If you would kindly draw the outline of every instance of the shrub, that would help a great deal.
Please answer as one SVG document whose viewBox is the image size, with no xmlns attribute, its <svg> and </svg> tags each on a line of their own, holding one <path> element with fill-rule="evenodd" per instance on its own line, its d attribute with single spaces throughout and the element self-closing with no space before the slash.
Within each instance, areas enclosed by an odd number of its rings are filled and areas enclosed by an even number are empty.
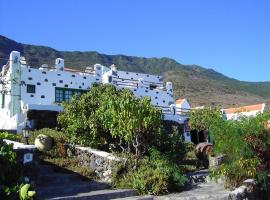
<svg viewBox="0 0 270 200">
<path fill-rule="evenodd" d="M 244 179 L 253 178 L 258 180 L 262 187 L 261 187 L 263 191 L 269 190 L 269 181 L 270 157 L 270 134 L 265 129 L 265 122 L 270 119 L 270 112 L 269 110 L 255 117 L 245 118 L 244 117 L 240 120 L 236 121 L 225 121 L 211 128 L 211 132 L 214 138 L 214 153 L 221 153 L 226 155 L 225 163 L 213 170 L 212 177 L 226 176 L 226 185 L 229 187 L 235 187 L 240 185 Z"/>
<path fill-rule="evenodd" d="M 17 158 L 16 154 L 13 150 L 12 145 L 8 145 L 0 139 L 0 190 L 0 198 L 7 199 L 13 197 L 17 192 L 19 188 L 18 187 L 18 183 L 22 174 L 22 165 L 17 162 Z"/>
<path fill-rule="evenodd" d="M 180 168 L 175 164 L 169 160 L 166 156 L 162 155 L 155 149 L 150 149 L 150 155 L 139 161 L 139 167 L 135 170 L 135 166 L 131 164 L 132 160 L 128 161 L 130 163 L 125 166 L 127 167 L 124 171 L 123 168 L 118 168 L 118 174 L 114 177 L 113 184 L 115 187 L 126 188 L 133 188 L 138 190 L 140 194 L 151 194 L 158 195 L 167 193 L 173 191 L 177 191 L 181 190 L 183 186 L 186 181 L 186 177 L 182 175 Z"/>
<path fill-rule="evenodd" d="M 36 193 L 35 191 L 30 191 L 30 189 L 31 185 L 29 184 L 25 184 L 21 186 L 19 194 L 20 198 L 20 200 L 33 200 Z"/>
<path fill-rule="evenodd" d="M 0 140 L 5 139 L 16 141 L 20 141 L 21 139 L 21 135 L 19 134 L 13 134 L 6 132 L 0 132 Z"/>
</svg>

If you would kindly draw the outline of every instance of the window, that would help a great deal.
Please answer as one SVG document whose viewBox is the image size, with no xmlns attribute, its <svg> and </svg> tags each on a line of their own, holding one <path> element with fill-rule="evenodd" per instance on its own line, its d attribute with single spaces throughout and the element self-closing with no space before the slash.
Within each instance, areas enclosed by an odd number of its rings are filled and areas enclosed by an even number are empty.
<svg viewBox="0 0 270 200">
<path fill-rule="evenodd" d="M 5 106 L 5 94 L 2 94 L 2 108 L 6 107 Z"/>
<path fill-rule="evenodd" d="M 56 102 L 60 102 L 64 101 L 64 90 L 62 89 L 58 89 L 58 87 L 55 91 L 55 100 Z"/>
<path fill-rule="evenodd" d="M 85 91 L 83 90 L 76 89 L 60 88 L 56 88 L 55 91 L 55 102 L 59 102 L 58 103 L 65 101 L 65 102 L 69 102 L 72 96 L 74 95 L 78 95 L 78 96 L 82 94 Z"/>
<path fill-rule="evenodd" d="M 69 90 L 65 90 L 64 93 L 65 97 L 64 95 L 65 99 L 63 99 L 67 102 L 69 102 L 71 98 L 73 93 L 71 93 L 73 92 Z"/>
<path fill-rule="evenodd" d="M 35 85 L 33 85 L 27 84 L 27 93 L 35 93 Z"/>
</svg>

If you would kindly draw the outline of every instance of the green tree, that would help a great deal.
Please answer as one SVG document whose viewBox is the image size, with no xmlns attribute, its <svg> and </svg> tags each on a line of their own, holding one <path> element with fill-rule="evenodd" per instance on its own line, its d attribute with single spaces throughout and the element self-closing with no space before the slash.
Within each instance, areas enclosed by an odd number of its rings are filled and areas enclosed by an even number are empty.
<svg viewBox="0 0 270 200">
<path fill-rule="evenodd" d="M 131 91 L 126 89 L 118 90 L 113 85 L 94 85 L 87 93 L 82 95 L 80 98 L 76 97 L 72 98 L 71 102 L 64 104 L 64 111 L 59 115 L 58 120 L 64 131 L 70 136 L 70 140 L 75 143 L 80 143 L 85 145 L 89 145 L 93 147 L 100 147 L 105 144 L 108 145 L 112 143 L 117 145 L 121 149 L 129 152 L 133 151 L 137 156 L 144 154 L 147 150 L 152 141 L 153 137 L 159 130 L 161 123 L 161 111 L 151 106 L 150 101 L 148 98 L 139 99 L 134 96 Z"/>
<path fill-rule="evenodd" d="M 106 142 L 103 141 L 109 140 L 110 136 L 108 132 L 105 131 L 99 122 L 96 116 L 96 111 L 100 106 L 104 102 L 101 102 L 100 97 L 102 93 L 107 93 L 109 96 L 109 92 L 115 92 L 113 87 L 95 84 L 88 92 L 84 94 L 80 97 L 74 96 L 69 103 L 63 103 L 64 109 L 65 110 L 58 115 L 58 122 L 62 129 L 67 135 L 71 143 L 77 144 L 86 145 L 96 148 L 100 146 Z"/>
<path fill-rule="evenodd" d="M 132 151 L 131 150 L 131 144 L 134 149 L 136 155 L 140 155 L 145 154 L 154 136 L 159 130 L 161 123 L 161 113 L 162 112 L 151 106 L 149 98 L 143 98 L 141 99 L 135 98 L 133 94 L 127 89 L 123 89 L 109 96 L 106 93 L 102 94 L 100 99 L 103 104 L 99 108 L 96 113 L 99 120 L 102 124 L 104 128 L 110 132 L 112 137 L 121 139 L 119 145 L 126 142 L 128 152 Z M 124 149 L 122 145 L 122 149 Z"/>
<path fill-rule="evenodd" d="M 223 119 L 219 108 L 214 108 L 206 107 L 208 108 L 192 110 L 189 114 L 189 124 L 190 128 L 199 131 L 203 131 L 205 139 L 206 141 L 208 136 L 208 135 L 211 128 L 223 122 L 224 121 Z"/>
</svg>

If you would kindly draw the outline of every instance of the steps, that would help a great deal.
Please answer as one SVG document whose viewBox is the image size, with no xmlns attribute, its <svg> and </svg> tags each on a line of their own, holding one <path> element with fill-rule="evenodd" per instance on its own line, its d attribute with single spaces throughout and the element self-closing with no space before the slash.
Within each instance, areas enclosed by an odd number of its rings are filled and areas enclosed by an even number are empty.
<svg viewBox="0 0 270 200">
<path fill-rule="evenodd" d="M 117 199 L 118 198 L 122 199 L 126 197 L 135 196 L 137 195 L 137 191 L 136 190 L 128 189 L 119 189 L 117 190 L 99 190 L 86 193 L 79 193 L 75 195 L 69 196 L 60 197 L 52 198 L 50 199 L 57 200 L 66 200 L 77 199 L 84 200 L 89 199 L 98 200 L 102 200 Z"/>
<path fill-rule="evenodd" d="M 109 188 L 111 187 L 108 184 L 95 181 L 89 180 L 75 173 L 76 172 L 67 171 L 67 173 L 63 173 L 63 169 L 61 172 L 55 172 L 53 165 L 38 165 L 38 176 L 36 180 L 37 190 L 37 199 L 72 200 L 70 199 L 87 200 L 107 200 L 111 199 L 126 200 L 153 200 L 153 196 L 138 196 L 138 191 L 131 189 L 118 189 L 114 190 Z"/>
</svg>

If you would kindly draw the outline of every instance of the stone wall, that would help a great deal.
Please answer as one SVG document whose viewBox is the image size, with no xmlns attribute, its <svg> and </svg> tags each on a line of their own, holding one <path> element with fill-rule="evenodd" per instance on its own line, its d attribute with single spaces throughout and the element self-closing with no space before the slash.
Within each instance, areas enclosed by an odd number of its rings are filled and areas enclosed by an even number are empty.
<svg viewBox="0 0 270 200">
<path fill-rule="evenodd" d="M 102 151 L 94 149 L 87 147 L 75 146 L 75 147 L 72 152 L 73 155 L 77 156 L 81 165 L 87 166 L 96 173 L 96 174 L 100 179 L 101 181 L 106 182 L 111 182 L 112 174 L 112 168 L 114 163 L 116 162 L 120 162 L 124 161 L 120 159 L 107 152 Z"/>
</svg>

